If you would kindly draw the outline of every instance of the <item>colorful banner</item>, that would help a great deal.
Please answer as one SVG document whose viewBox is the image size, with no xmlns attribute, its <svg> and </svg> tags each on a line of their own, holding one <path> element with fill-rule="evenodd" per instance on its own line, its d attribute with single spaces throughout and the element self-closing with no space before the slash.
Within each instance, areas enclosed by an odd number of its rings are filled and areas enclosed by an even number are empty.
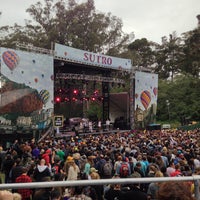
<svg viewBox="0 0 200 200">
<path fill-rule="evenodd" d="M 78 62 L 78 63 L 91 65 L 109 68 L 130 70 L 131 68 L 131 61 L 130 59 L 126 59 L 109 56 L 101 54 L 94 53 L 78 49 L 56 43 L 55 46 L 55 57 L 73 62 Z"/>
<path fill-rule="evenodd" d="M 158 85 L 158 76 L 157 74 L 142 72 L 136 71 L 135 76 L 135 98 L 134 96 L 135 102 L 135 108 L 136 120 L 139 121 L 143 121 L 143 119 L 149 115 L 150 115 L 154 116 L 151 118 L 154 118 L 156 114 L 157 105 Z"/>
<path fill-rule="evenodd" d="M 37 127 L 37 124 L 41 123 L 47 124 L 47 122 L 43 122 L 52 114 L 53 110 L 53 83 L 53 56 L 48 55 L 22 51 L 4 48 L 0 48 L 1 72 L 1 89 L 0 114 L 1 118 L 4 121 L 12 119 L 11 124 L 15 123 L 16 126 L 32 126 Z M 12 115 L 15 116 L 14 121 Z"/>
</svg>

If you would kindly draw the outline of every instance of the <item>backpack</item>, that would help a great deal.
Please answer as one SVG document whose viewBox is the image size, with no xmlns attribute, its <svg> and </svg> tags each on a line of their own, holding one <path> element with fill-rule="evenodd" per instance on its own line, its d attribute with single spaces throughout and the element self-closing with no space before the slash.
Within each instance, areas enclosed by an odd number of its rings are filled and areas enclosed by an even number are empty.
<svg viewBox="0 0 200 200">
<path fill-rule="evenodd" d="M 129 171 L 128 164 L 126 163 L 122 163 L 120 167 L 120 177 L 123 178 L 128 177 L 129 173 Z"/>
<path fill-rule="evenodd" d="M 108 176 L 112 176 L 112 172 L 113 168 L 111 164 L 112 163 L 106 162 L 103 166 L 103 175 Z"/>
</svg>

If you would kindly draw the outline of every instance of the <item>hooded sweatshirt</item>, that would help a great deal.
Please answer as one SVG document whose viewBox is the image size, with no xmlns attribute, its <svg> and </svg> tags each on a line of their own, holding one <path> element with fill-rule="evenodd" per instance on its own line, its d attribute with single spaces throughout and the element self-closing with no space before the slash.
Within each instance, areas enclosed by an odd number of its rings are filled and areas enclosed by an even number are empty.
<svg viewBox="0 0 200 200">
<path fill-rule="evenodd" d="M 45 165 L 37 165 L 36 170 L 35 168 L 34 174 L 33 176 L 36 182 L 39 182 L 44 181 L 42 180 L 46 177 L 50 177 L 51 175 L 49 168 Z"/>
</svg>

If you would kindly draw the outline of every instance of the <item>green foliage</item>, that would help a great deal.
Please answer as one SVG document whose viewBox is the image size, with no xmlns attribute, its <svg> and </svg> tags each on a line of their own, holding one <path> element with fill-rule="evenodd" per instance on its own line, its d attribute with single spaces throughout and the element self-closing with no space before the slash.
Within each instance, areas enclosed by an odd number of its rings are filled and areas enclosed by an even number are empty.
<svg viewBox="0 0 200 200">
<path fill-rule="evenodd" d="M 90 103 L 88 111 L 87 109 L 87 113 L 86 113 L 88 118 L 93 120 L 94 121 L 100 119 L 101 119 L 102 115 L 102 106 L 99 106 L 101 105 L 97 102 L 93 102 L 91 103 Z"/>
<path fill-rule="evenodd" d="M 160 78 L 164 78 L 165 79 L 170 77 L 173 82 L 173 80 L 175 75 L 179 73 L 180 73 L 181 70 L 180 69 L 182 64 L 183 56 L 181 41 L 181 38 L 177 37 L 175 31 L 172 35 L 171 33 L 168 41 L 167 37 L 163 37 L 163 41 L 162 44 L 157 47 L 156 58 L 156 62 L 155 73 L 158 73 Z"/>
<path fill-rule="evenodd" d="M 130 45 L 129 43 L 128 49 L 132 52 L 133 56 L 133 65 L 138 66 L 148 67 L 154 63 L 154 54 L 151 47 L 152 44 L 145 38 L 141 38 L 143 39 L 137 39 L 133 42 Z"/>
<path fill-rule="evenodd" d="M 179 76 L 176 76 L 176 77 L 173 82 L 165 80 L 159 80 L 158 106 L 157 116 L 157 120 L 166 121 L 166 120 L 179 121 L 183 117 L 196 121 L 200 120 L 200 111 L 199 104 L 200 92 L 199 88 L 200 80 L 191 76 L 187 75 L 183 75 Z M 168 111 L 168 107 L 166 101 L 167 99 L 169 102 L 169 114 Z"/>
<path fill-rule="evenodd" d="M 193 75 L 195 77 L 199 77 L 200 71 L 200 28 L 198 28 L 185 34 L 185 44 L 183 49 L 184 53 L 184 61 L 181 68 L 183 72 L 189 73 Z"/>
</svg>

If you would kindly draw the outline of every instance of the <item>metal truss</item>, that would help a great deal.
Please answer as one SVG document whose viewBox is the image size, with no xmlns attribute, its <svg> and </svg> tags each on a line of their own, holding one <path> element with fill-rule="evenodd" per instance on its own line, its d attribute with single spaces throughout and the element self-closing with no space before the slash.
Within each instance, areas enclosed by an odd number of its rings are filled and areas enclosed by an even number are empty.
<svg viewBox="0 0 200 200">
<path fill-rule="evenodd" d="M 125 81 L 122 79 L 117 78 L 113 77 L 107 77 L 92 75 L 79 74 L 67 73 L 57 73 L 55 78 L 58 79 L 63 79 L 78 80 L 93 81 L 102 82 L 117 83 L 121 84 L 125 84 Z"/>
<path fill-rule="evenodd" d="M 16 42 L 16 47 L 19 49 L 26 49 L 28 51 L 38 53 L 52 55 L 54 54 L 54 51 L 49 49 L 42 48 L 33 46 L 32 44 L 22 43 Z"/>
</svg>

